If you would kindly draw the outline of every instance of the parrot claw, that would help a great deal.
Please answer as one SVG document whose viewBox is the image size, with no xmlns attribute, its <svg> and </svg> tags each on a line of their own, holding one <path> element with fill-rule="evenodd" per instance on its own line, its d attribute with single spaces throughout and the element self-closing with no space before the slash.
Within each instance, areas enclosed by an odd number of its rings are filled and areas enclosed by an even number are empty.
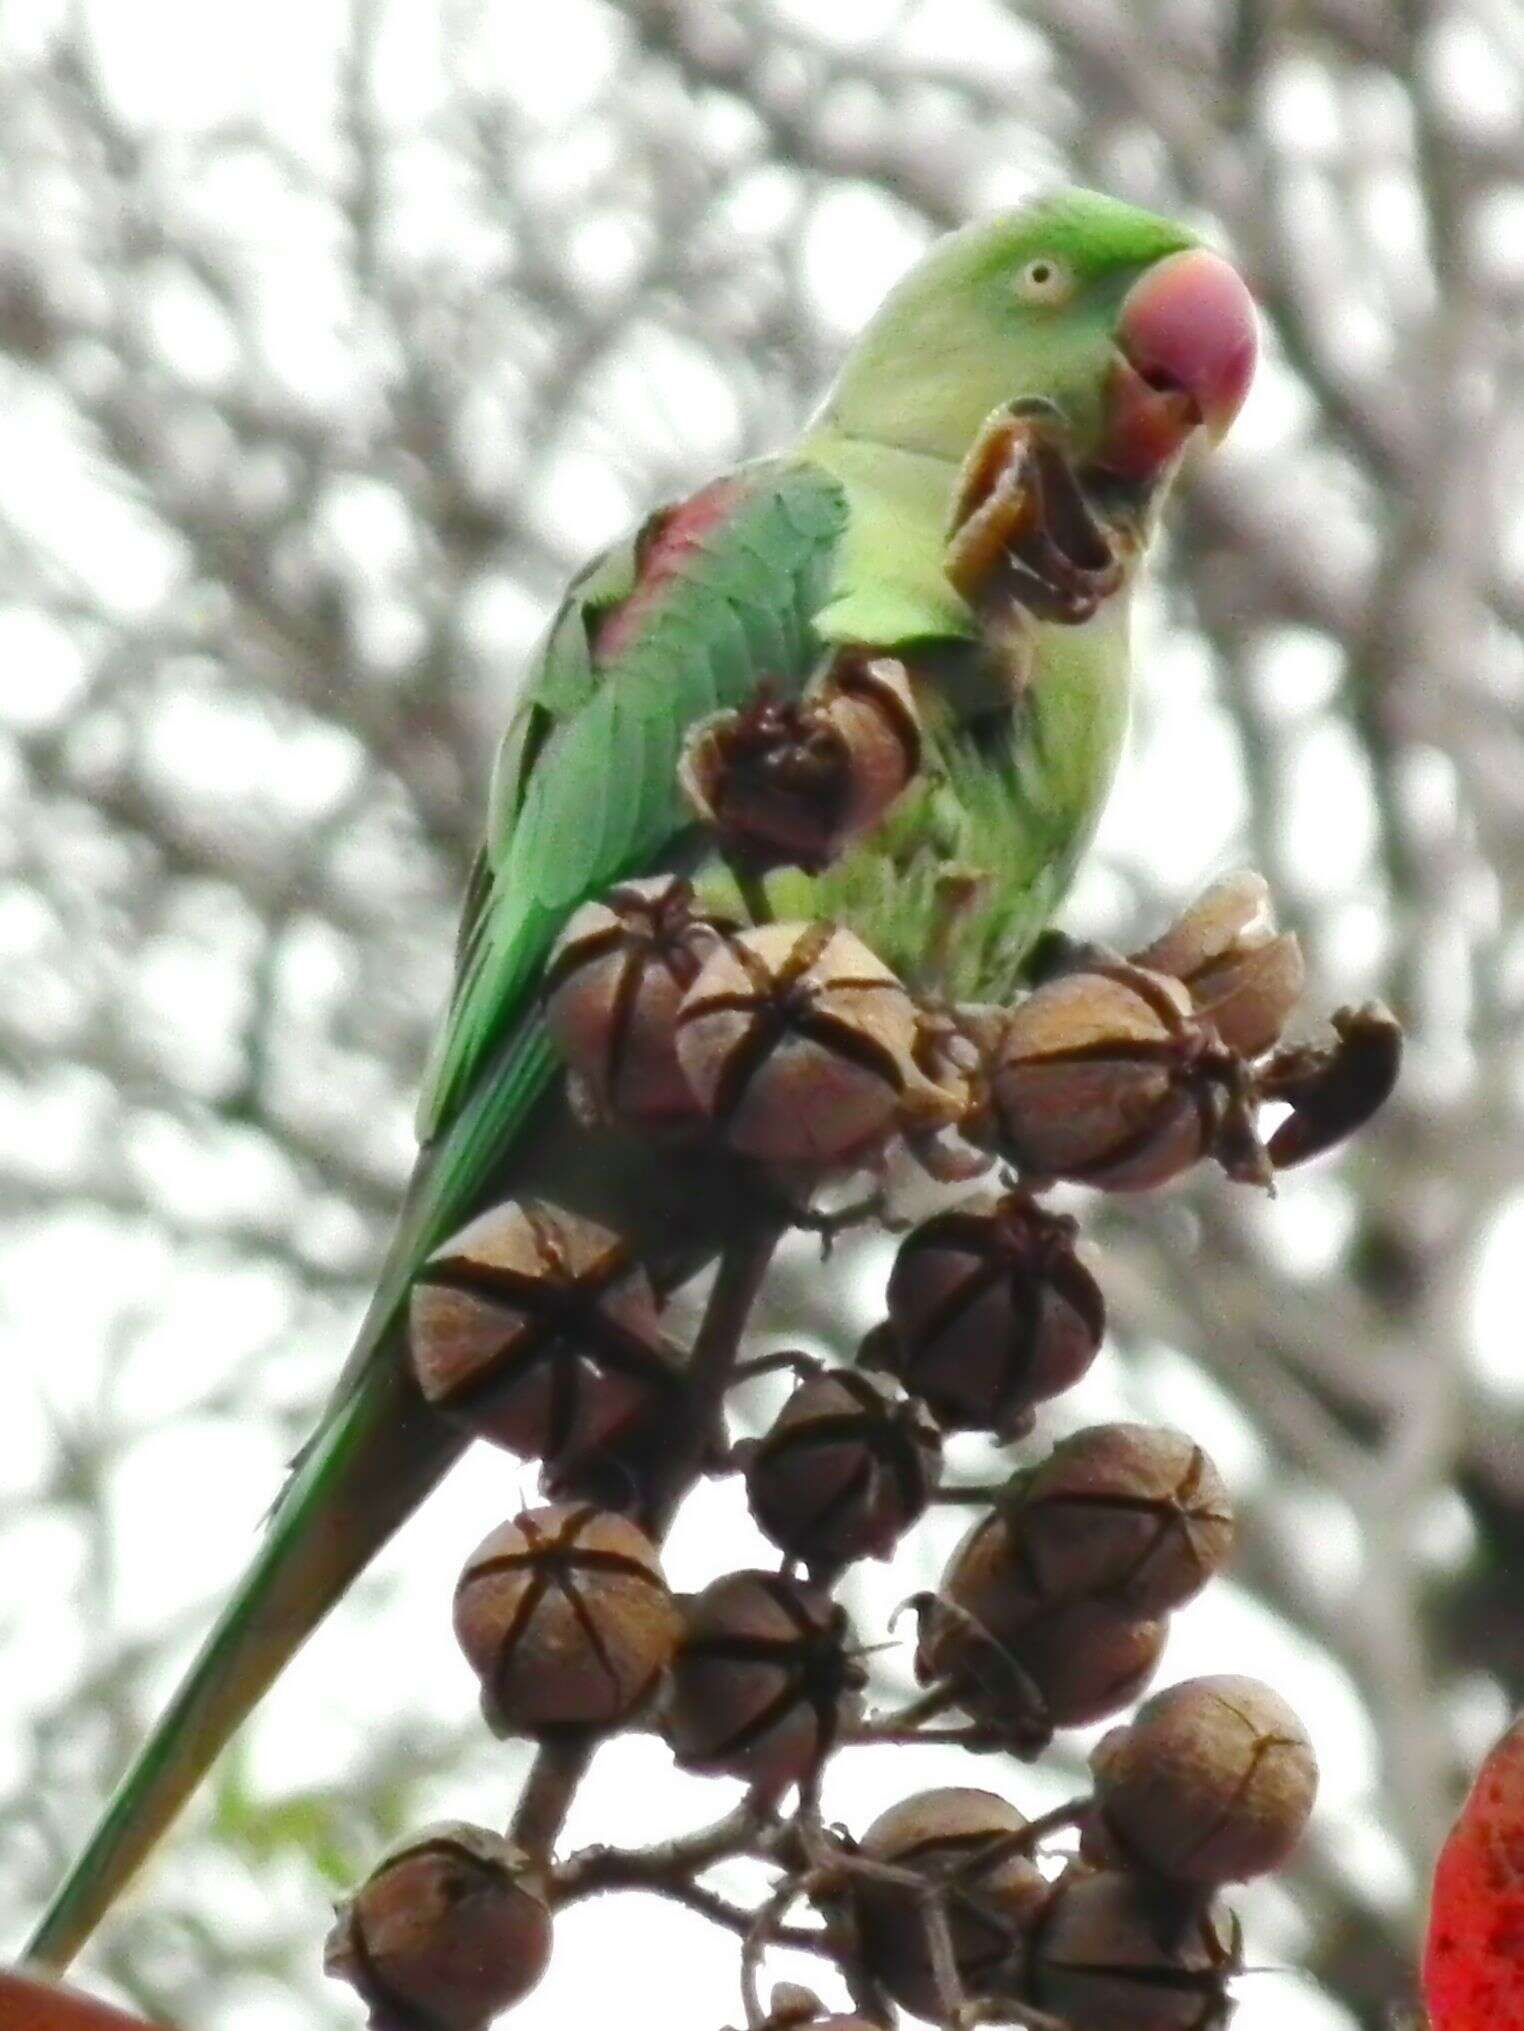
<svg viewBox="0 0 1524 2031">
<path fill-rule="evenodd" d="M 1002 632 L 1019 616 L 1075 626 L 1087 620 L 1122 581 L 1127 562 L 1123 544 L 1097 517 L 1069 455 L 1063 418 L 1050 403 L 1026 402 L 1003 408 L 988 420 L 967 457 L 958 483 L 945 567 L 950 582 L 987 624 Z"/>
</svg>

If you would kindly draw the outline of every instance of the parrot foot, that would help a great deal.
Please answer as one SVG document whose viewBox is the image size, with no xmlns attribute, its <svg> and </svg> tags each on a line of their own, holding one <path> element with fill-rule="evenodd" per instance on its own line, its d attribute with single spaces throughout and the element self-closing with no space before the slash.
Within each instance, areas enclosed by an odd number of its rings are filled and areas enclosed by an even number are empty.
<svg viewBox="0 0 1524 2031">
<path fill-rule="evenodd" d="M 1097 515 L 1071 459 L 1064 420 L 1050 403 L 1033 401 L 1002 408 L 987 421 L 966 459 L 957 488 L 945 569 L 954 588 L 998 635 L 1030 619 L 1072 625 L 1083 624 L 1121 583 L 1126 565 L 1125 547 Z"/>
</svg>

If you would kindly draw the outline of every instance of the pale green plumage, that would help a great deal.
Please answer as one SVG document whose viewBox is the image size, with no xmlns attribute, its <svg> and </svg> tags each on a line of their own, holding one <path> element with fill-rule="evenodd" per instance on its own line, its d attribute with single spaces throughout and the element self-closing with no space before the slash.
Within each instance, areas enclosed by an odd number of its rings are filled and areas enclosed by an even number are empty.
<svg viewBox="0 0 1524 2031">
<path fill-rule="evenodd" d="M 577 580 L 530 674 L 496 772 L 483 853 L 467 904 L 457 985 L 424 1088 L 419 1166 L 372 1305 L 328 1411 L 275 1511 L 258 1557 L 30 1944 L 35 1960 L 63 1968 L 229 1736 L 316 1622 L 448 1465 L 460 1445 L 422 1406 L 405 1365 L 401 1325 L 408 1286 L 423 1256 L 483 1202 L 528 1182 L 690 1257 L 709 1244 L 693 1221 L 724 1218 L 724 1202 L 708 1191 L 685 1192 L 638 1148 L 606 1143 L 590 1158 L 548 1085 L 553 1067 L 534 1001 L 546 951 L 582 897 L 683 852 L 692 831 L 672 781 L 682 734 L 695 717 L 743 700 L 760 679 L 796 688 L 834 642 L 857 639 L 906 650 L 971 643 L 976 628 L 941 571 L 949 501 L 958 465 L 990 410 L 1017 396 L 1043 395 L 1063 407 L 1082 453 L 1099 425 L 1116 306 L 1141 269 L 1191 240 L 1179 227 L 1087 193 L 1065 193 L 944 241 L 900 288 L 854 350 L 820 417 L 789 457 L 735 475 L 737 510 L 714 521 L 611 659 L 593 650 L 601 617 L 629 594 L 640 573 L 635 547 L 620 545 Z M 1065 888 L 1110 782 L 1126 719 L 1126 592 L 1081 630 L 1040 629 L 1031 684 L 1015 717 L 963 727 L 931 701 L 933 772 L 875 839 L 817 885 L 779 883 L 801 908 L 838 910 L 915 979 L 942 927 L 939 878 L 970 864 L 984 877 L 974 909 L 958 920 L 947 980 L 960 993 L 1002 992 Z M 1077 282 L 1072 302 L 1050 311 L 1017 302 L 1009 283 L 1017 265 L 1037 252 L 1069 263 Z"/>
</svg>

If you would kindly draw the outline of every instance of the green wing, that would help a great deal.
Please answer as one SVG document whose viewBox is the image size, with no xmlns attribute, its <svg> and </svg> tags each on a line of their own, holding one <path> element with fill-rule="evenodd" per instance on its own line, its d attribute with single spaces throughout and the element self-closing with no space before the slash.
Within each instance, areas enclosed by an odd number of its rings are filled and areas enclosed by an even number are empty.
<svg viewBox="0 0 1524 2031">
<path fill-rule="evenodd" d="M 763 677 L 785 689 L 803 684 L 819 653 L 812 622 L 826 595 L 848 508 L 839 482 L 814 466 L 778 462 L 749 469 L 649 523 L 576 580 L 549 633 L 497 763 L 486 840 L 469 890 L 454 995 L 426 1083 L 419 1123 L 423 1149 L 372 1303 L 330 1404 L 274 1510 L 256 1558 L 34 1934 L 27 1956 L 56 1971 L 68 1964 L 231 1735 L 314 1626 L 445 1471 L 460 1444 L 421 1404 L 406 1366 L 401 1324 L 408 1285 L 421 1259 L 523 1160 L 533 1162 L 531 1118 L 553 1068 L 535 1000 L 545 954 L 579 902 L 674 851 L 687 824 L 674 782 L 680 742 L 694 718 L 744 701 Z"/>
<path fill-rule="evenodd" d="M 604 559 L 574 587 L 551 629 L 537 676 L 510 729 L 495 773 L 479 906 L 463 944 L 456 992 L 422 1098 L 419 1127 L 425 1143 L 454 1119 L 492 1045 L 513 1021 L 554 937 L 578 903 L 632 871 L 654 865 L 684 826 L 674 778 L 684 733 L 696 718 L 745 700 L 764 676 L 786 689 L 800 685 L 818 654 L 811 620 L 825 597 L 846 510 L 839 485 L 811 467 L 779 464 L 727 481 L 649 523 L 634 543 Z M 612 635 L 622 644 L 607 661 L 597 645 Z"/>
</svg>

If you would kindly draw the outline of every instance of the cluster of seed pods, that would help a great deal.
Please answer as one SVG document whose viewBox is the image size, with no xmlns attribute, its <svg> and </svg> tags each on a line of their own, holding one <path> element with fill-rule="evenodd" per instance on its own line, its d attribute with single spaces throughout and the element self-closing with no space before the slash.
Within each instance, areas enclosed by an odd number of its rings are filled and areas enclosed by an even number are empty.
<svg viewBox="0 0 1524 2031">
<path fill-rule="evenodd" d="M 477 2031 L 528 1993 L 549 1962 L 557 1907 L 600 1886 L 679 1891 L 743 1933 L 743 1989 L 752 2030 L 891 2025 L 897 2012 L 956 2027 L 997 2016 L 1078 2031 L 1208 2031 L 1228 2016 L 1238 1934 L 1220 1892 L 1285 1862 L 1310 1815 L 1317 1775 L 1306 1731 L 1271 1688 L 1241 1677 L 1202 1678 L 1158 1692 L 1093 1750 L 1091 1791 L 1064 1813 L 1031 1823 L 1006 1791 L 1058 1732 L 1115 1716 L 1147 1692 L 1177 1613 L 1220 1569 L 1233 1543 L 1232 1509 L 1220 1474 L 1187 1434 L 1133 1423 L 1091 1426 L 1021 1459 L 917 1607 L 913 1720 L 958 1712 L 968 1744 L 994 1758 L 992 1784 L 902 1797 L 858 1836 L 823 1823 L 819 1787 L 831 1758 L 890 1732 L 865 1706 L 865 1641 L 835 1594 L 857 1560 L 888 1557 L 941 1493 L 945 1442 L 974 1432 L 1001 1446 L 1030 1443 L 1041 1411 L 1084 1378 L 1105 1337 L 1105 1302 L 1069 1219 L 1043 1197 L 1061 1179 L 1113 1192 L 1153 1189 L 1205 1157 L 1252 1182 L 1339 1139 L 1378 1105 L 1396 1073 L 1396 1029 L 1381 1010 L 1343 1011 L 1330 1046 L 1280 1048 L 1303 978 L 1296 941 L 1276 932 L 1257 876 L 1223 882 L 1139 955 L 1069 947 L 1014 1008 L 950 1008 L 912 993 L 858 937 L 831 922 L 740 923 L 724 895 L 666 876 L 624 884 L 575 914 L 549 965 L 543 1013 L 588 1135 L 640 1137 L 656 1152 L 699 1143 L 732 1166 L 768 1246 L 824 1186 L 913 1151 L 936 1176 L 1005 1167 L 1004 1184 L 935 1213 L 899 1241 L 881 1319 L 846 1366 L 809 1362 L 769 1428 L 740 1444 L 724 1425 L 729 1390 L 746 1376 L 746 1304 L 715 1338 L 726 1268 L 695 1347 L 675 1344 L 652 1276 L 621 1236 L 570 1210 L 525 1197 L 488 1209 L 433 1254 L 411 1293 L 411 1359 L 421 1397 L 464 1431 L 540 1464 L 547 1502 L 503 1521 L 466 1560 L 454 1596 L 454 1629 L 496 1734 L 531 1739 L 563 1771 L 617 1730 L 656 1730 L 683 1768 L 741 1783 L 743 1806 L 691 1842 L 557 1858 L 553 1844 L 456 1824 L 428 1829 L 387 1856 L 337 1915 L 327 1965 L 358 1990 L 378 2031 Z M 920 759 L 912 690 L 893 659 L 851 655 L 806 707 L 760 706 L 698 730 L 683 780 L 746 892 L 772 866 L 820 867 L 893 802 Z M 734 1473 L 777 1562 L 720 1574 L 686 1597 L 668 1586 L 660 1542 L 678 1504 L 701 1473 Z M 847 1978 L 852 2017 L 793 1989 L 760 2003 L 756 1967 L 772 1940 L 812 1945 Z M 703 1868 L 743 1851 L 775 1871 L 776 1892 L 749 1913 L 695 1887 Z M 1288 1110 L 1268 1139 L 1258 1125 L 1266 1104 Z M 802 1904 L 814 1928 L 783 1923 Z"/>
</svg>

